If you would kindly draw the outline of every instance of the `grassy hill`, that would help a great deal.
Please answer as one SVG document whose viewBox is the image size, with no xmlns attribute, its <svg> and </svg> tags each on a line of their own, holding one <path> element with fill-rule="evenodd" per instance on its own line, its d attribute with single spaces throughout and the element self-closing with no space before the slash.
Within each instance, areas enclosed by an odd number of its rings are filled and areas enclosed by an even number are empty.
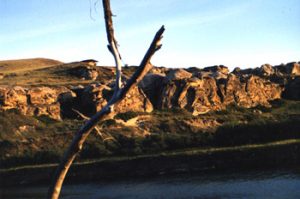
<svg viewBox="0 0 300 199">
<path fill-rule="evenodd" d="M 35 58 L 31 59 L 26 59 L 10 60 L 6 60 L 0 61 L 0 73 L 8 74 L 9 73 L 15 73 L 33 70 L 45 68 L 57 65 L 62 64 L 62 62 L 56 60 L 43 58 Z"/>
<path fill-rule="evenodd" d="M 0 61 L 0 74 L 2 73 L 4 77 L 0 81 L 0 85 L 21 86 L 57 86 L 80 85 L 78 84 L 84 85 L 89 84 L 95 82 L 94 80 L 91 80 L 80 77 L 80 75 L 76 75 L 74 71 L 76 71 L 79 73 L 83 73 L 82 70 L 89 68 L 93 68 L 93 70 L 97 70 L 98 72 L 97 82 L 106 82 L 110 80 L 113 75 L 113 67 L 100 67 L 94 66 L 92 67 L 80 62 L 63 63 L 52 59 L 37 58 L 35 59 L 24 59 L 16 60 Z M 125 76 L 132 73 L 132 67 L 128 67 L 123 70 Z"/>
</svg>

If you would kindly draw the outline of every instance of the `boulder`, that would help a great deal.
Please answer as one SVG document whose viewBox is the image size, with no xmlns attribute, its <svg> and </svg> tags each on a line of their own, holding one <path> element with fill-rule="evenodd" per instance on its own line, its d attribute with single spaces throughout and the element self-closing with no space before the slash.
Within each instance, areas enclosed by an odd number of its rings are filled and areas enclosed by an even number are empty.
<svg viewBox="0 0 300 199">
<path fill-rule="evenodd" d="M 247 94 L 249 97 L 249 103 L 250 107 L 254 107 L 258 105 L 269 107 L 271 106 L 269 102 L 270 101 L 277 99 L 279 99 L 283 90 L 279 85 L 270 82 L 270 81 L 260 78 L 256 76 L 252 76 L 247 79 L 246 84 L 246 90 Z"/>
<path fill-rule="evenodd" d="M 60 105 L 61 112 L 61 116 L 64 118 L 77 118 L 78 116 L 78 114 L 74 112 L 73 108 L 74 109 L 78 110 L 79 109 L 76 105 L 78 104 L 77 101 L 78 98 L 76 93 L 74 91 L 70 90 L 59 94 L 58 97 L 58 101 Z"/>
<path fill-rule="evenodd" d="M 227 67 L 223 65 L 216 65 L 218 66 L 205 67 L 203 70 L 203 71 L 215 73 L 217 72 L 225 74 L 228 74 L 229 72 L 229 71 L 228 67 Z"/>
<path fill-rule="evenodd" d="M 221 97 L 223 100 L 224 105 L 235 104 L 239 106 L 245 107 L 247 108 L 254 107 L 258 105 L 266 106 L 270 106 L 269 101 L 271 101 L 279 98 L 282 92 L 282 88 L 277 84 L 270 82 L 269 80 L 263 79 L 257 76 L 239 77 L 233 74 L 230 74 L 224 85 L 220 84 L 219 86 Z"/>
<path fill-rule="evenodd" d="M 185 70 L 193 74 L 194 75 L 195 75 L 201 72 L 203 70 L 201 68 L 195 67 L 190 67 Z"/>
<path fill-rule="evenodd" d="M 233 71 L 232 70 L 232 74 L 236 75 L 240 75 L 242 70 L 240 67 L 235 67 Z"/>
<path fill-rule="evenodd" d="M 300 64 L 296 62 L 292 62 L 287 64 L 286 65 L 282 64 L 278 66 L 276 66 L 276 69 L 281 73 L 285 75 L 289 75 L 288 76 L 292 75 L 296 76 L 300 76 Z"/>
<path fill-rule="evenodd" d="M 112 90 L 111 88 L 103 84 L 92 84 L 87 86 L 80 92 L 78 103 L 78 107 L 80 107 L 81 111 L 86 114 L 88 115 L 92 115 L 94 114 L 104 106 L 107 104 L 106 95 L 108 95 L 107 98 L 111 96 Z"/>
<path fill-rule="evenodd" d="M 153 106 L 150 101 L 142 90 L 142 89 L 138 87 L 134 87 L 126 96 L 115 109 L 117 113 L 122 113 L 130 111 L 139 112 L 148 112 L 148 113 L 153 111 Z"/>
<path fill-rule="evenodd" d="M 217 66 L 207 67 L 203 69 L 193 68 L 189 68 L 189 71 L 193 71 L 194 78 L 195 77 L 197 77 L 201 79 L 201 78 L 205 78 L 212 77 L 216 79 L 226 79 L 228 75 L 229 71 L 228 67 L 221 65 L 219 66 Z"/>
<path fill-rule="evenodd" d="M 18 86 L 10 87 L 6 87 L 2 86 L 0 89 L 0 110 L 16 109 L 20 111 L 20 112 L 25 115 L 37 116 L 46 115 L 51 118 L 59 120 L 61 119 L 61 105 L 59 102 L 59 98 L 60 94 L 64 93 L 71 92 L 71 91 L 64 87 L 51 88 L 49 87 L 42 87 L 26 88 Z M 67 99 L 66 96 L 60 99 L 63 101 Z"/>
<path fill-rule="evenodd" d="M 171 80 L 176 80 L 187 79 L 192 77 L 192 73 L 190 73 L 183 69 L 174 69 L 170 71 L 169 71 L 166 77 L 166 80 L 173 81 Z"/>
<path fill-rule="evenodd" d="M 28 91 L 29 103 L 33 105 L 49 105 L 54 103 L 57 102 L 58 95 L 56 90 L 52 89 L 48 87 L 35 87 L 37 88 L 33 88 Z"/>
<path fill-rule="evenodd" d="M 57 120 L 61 120 L 61 111 L 60 104 L 58 103 L 52 103 L 54 104 L 47 105 L 29 106 L 28 106 L 24 109 L 22 111 L 23 114 L 33 116 L 47 116 L 53 119 Z"/>
<path fill-rule="evenodd" d="M 12 88 L 8 87 L 0 87 L 0 99 L 1 109 L 7 110 L 5 109 L 11 109 L 16 108 L 20 106 L 24 106 L 27 105 L 27 91 L 25 88 L 18 86 L 16 86 Z"/>
<path fill-rule="evenodd" d="M 236 67 L 232 72 L 232 74 L 236 75 L 240 77 L 243 77 L 241 76 L 246 77 L 252 75 L 257 75 L 257 69 L 250 68 L 244 69 L 239 68 L 241 67 Z"/>
<path fill-rule="evenodd" d="M 217 94 L 217 88 L 215 79 L 213 78 L 200 79 L 196 78 L 189 79 L 175 80 L 166 84 L 162 92 L 160 103 L 160 108 L 164 109 L 167 108 L 172 108 L 177 107 L 186 109 L 193 113 L 193 115 L 197 115 L 205 113 L 211 110 L 218 110 L 221 106 L 221 102 L 219 97 Z"/>
<path fill-rule="evenodd" d="M 63 92 L 58 95 L 58 99 L 56 99 L 60 102 L 59 103 L 63 104 L 68 103 L 72 103 L 75 99 L 77 97 L 76 93 L 71 90 Z"/>
<path fill-rule="evenodd" d="M 300 64 L 295 62 L 291 62 L 293 63 L 288 63 L 286 66 L 286 70 L 288 74 L 294 75 L 296 76 L 300 76 Z"/>
<path fill-rule="evenodd" d="M 218 79 L 208 76 L 201 79 L 195 77 L 193 78 L 172 80 L 164 83 L 158 108 L 164 109 L 175 108 L 175 107 L 185 109 L 189 111 L 194 115 L 204 114 L 212 110 L 220 110 L 231 104 L 235 104 L 239 106 L 250 108 L 259 105 L 270 107 L 269 101 L 279 99 L 283 90 L 281 86 L 266 79 L 251 75 L 246 77 L 240 77 L 232 73 L 225 79 Z"/>
<path fill-rule="evenodd" d="M 96 67 L 91 66 L 87 64 L 84 64 L 77 66 L 69 70 L 70 74 L 74 75 L 80 78 L 87 80 L 96 80 L 98 76 L 99 75 L 97 70 Z"/>
<path fill-rule="evenodd" d="M 300 100 L 300 77 L 298 76 L 293 79 L 287 84 L 283 93 L 283 98 L 293 100 Z"/>
<path fill-rule="evenodd" d="M 149 74 L 156 74 L 164 76 L 166 76 L 166 75 L 170 69 L 169 68 L 161 67 L 155 67 L 155 66 L 150 70 Z"/>
<path fill-rule="evenodd" d="M 143 91 L 156 109 L 158 106 L 159 101 L 161 93 L 163 88 L 163 83 L 165 78 L 166 77 L 161 74 L 154 74 L 150 73 L 145 76 L 139 84 L 139 86 Z"/>
<path fill-rule="evenodd" d="M 270 76 L 274 74 L 275 72 L 274 68 L 269 64 L 265 64 L 263 65 L 259 68 L 259 72 L 260 76 Z"/>
<path fill-rule="evenodd" d="M 80 106 L 83 112 L 88 115 L 92 115 L 103 108 L 111 98 L 113 93 L 113 89 L 109 86 L 102 84 L 91 84 L 84 89 L 80 97 Z M 134 87 L 126 96 L 115 109 L 116 112 L 121 113 L 129 111 L 142 112 L 150 112 L 153 110 L 153 106 L 142 90 L 138 87 Z"/>
<path fill-rule="evenodd" d="M 232 73 L 231 73 L 225 81 L 221 83 L 221 81 L 218 86 L 219 90 L 219 94 L 221 97 L 223 104 L 226 106 L 230 104 L 236 104 L 240 106 L 249 107 L 249 105 L 247 95 L 245 88 L 245 83 L 242 82 L 238 76 Z"/>
<path fill-rule="evenodd" d="M 95 81 L 96 80 L 98 76 L 98 72 L 95 70 L 87 70 L 83 75 L 84 79 L 88 80 L 92 80 Z"/>
</svg>

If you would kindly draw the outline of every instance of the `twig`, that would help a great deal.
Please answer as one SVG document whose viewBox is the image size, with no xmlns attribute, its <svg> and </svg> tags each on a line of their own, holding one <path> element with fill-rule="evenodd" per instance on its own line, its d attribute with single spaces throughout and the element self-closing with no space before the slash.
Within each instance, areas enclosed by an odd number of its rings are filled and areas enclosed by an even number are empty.
<svg viewBox="0 0 300 199">
<path fill-rule="evenodd" d="M 85 120 L 89 120 L 91 118 L 89 117 L 88 117 L 83 114 L 77 110 L 73 108 L 72 107 L 72 111 L 73 111 L 78 114 L 81 118 Z"/>
<path fill-rule="evenodd" d="M 116 141 L 115 137 L 114 139 L 113 136 L 109 135 L 105 138 L 103 134 L 101 132 L 98 126 L 95 126 L 94 129 L 97 135 L 98 134 L 101 138 L 103 142 L 104 142 L 109 139 L 115 140 Z M 89 120 L 91 119 L 87 116 L 86 116 L 77 110 L 73 108 L 71 109 L 76 113 L 82 118 L 86 121 Z"/>
</svg>

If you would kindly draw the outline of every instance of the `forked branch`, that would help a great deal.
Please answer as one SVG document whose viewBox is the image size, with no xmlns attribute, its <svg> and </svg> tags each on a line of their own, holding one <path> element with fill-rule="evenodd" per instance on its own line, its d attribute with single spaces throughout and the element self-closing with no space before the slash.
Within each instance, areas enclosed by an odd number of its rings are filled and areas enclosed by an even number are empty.
<svg viewBox="0 0 300 199">
<path fill-rule="evenodd" d="M 154 53 L 162 47 L 160 43 L 164 30 L 164 25 L 159 29 L 154 38 L 140 65 L 136 71 L 132 76 L 127 82 L 123 88 L 121 88 L 121 65 L 118 65 L 120 60 L 120 56 L 117 50 L 117 46 L 116 41 L 114 38 L 113 30 L 112 17 L 109 0 L 103 0 L 103 4 L 105 15 L 106 28 L 110 51 L 111 51 L 114 57 L 116 62 L 117 76 L 117 86 L 114 92 L 113 96 L 104 108 L 98 112 L 93 116 L 78 130 L 69 147 L 65 153 L 55 173 L 54 177 L 53 182 L 49 188 L 48 193 L 48 199 L 58 199 L 60 194 L 62 185 L 66 175 L 70 167 L 78 153 L 80 152 L 86 139 L 91 132 L 95 127 L 97 123 L 105 119 L 110 116 L 115 114 L 114 110 L 114 106 L 118 106 L 121 101 L 132 88 L 137 85 L 140 80 L 147 74 L 152 67 L 150 60 Z"/>
</svg>

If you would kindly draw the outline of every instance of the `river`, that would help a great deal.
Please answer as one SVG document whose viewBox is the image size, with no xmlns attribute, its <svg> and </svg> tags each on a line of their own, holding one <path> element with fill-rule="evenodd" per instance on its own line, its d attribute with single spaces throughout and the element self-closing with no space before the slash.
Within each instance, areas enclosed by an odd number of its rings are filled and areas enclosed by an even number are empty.
<svg viewBox="0 0 300 199">
<path fill-rule="evenodd" d="M 183 199 L 187 198 L 194 199 L 218 199 L 251 198 L 256 198 L 263 199 L 267 198 L 290 199 L 300 199 L 300 170 L 293 169 L 291 170 L 255 171 L 232 172 L 220 173 L 218 172 L 194 175 L 182 175 L 170 177 L 163 176 L 149 179 L 143 179 L 112 182 L 95 182 L 86 184 L 66 185 L 63 187 L 61 199 L 115 199 L 119 198 L 126 199 L 148 199 L 152 198 L 163 199 Z M 2 189 L 1 199 L 37 199 L 44 198 L 47 191 L 47 186 L 30 186 L 20 187 L 14 187 Z"/>
</svg>

